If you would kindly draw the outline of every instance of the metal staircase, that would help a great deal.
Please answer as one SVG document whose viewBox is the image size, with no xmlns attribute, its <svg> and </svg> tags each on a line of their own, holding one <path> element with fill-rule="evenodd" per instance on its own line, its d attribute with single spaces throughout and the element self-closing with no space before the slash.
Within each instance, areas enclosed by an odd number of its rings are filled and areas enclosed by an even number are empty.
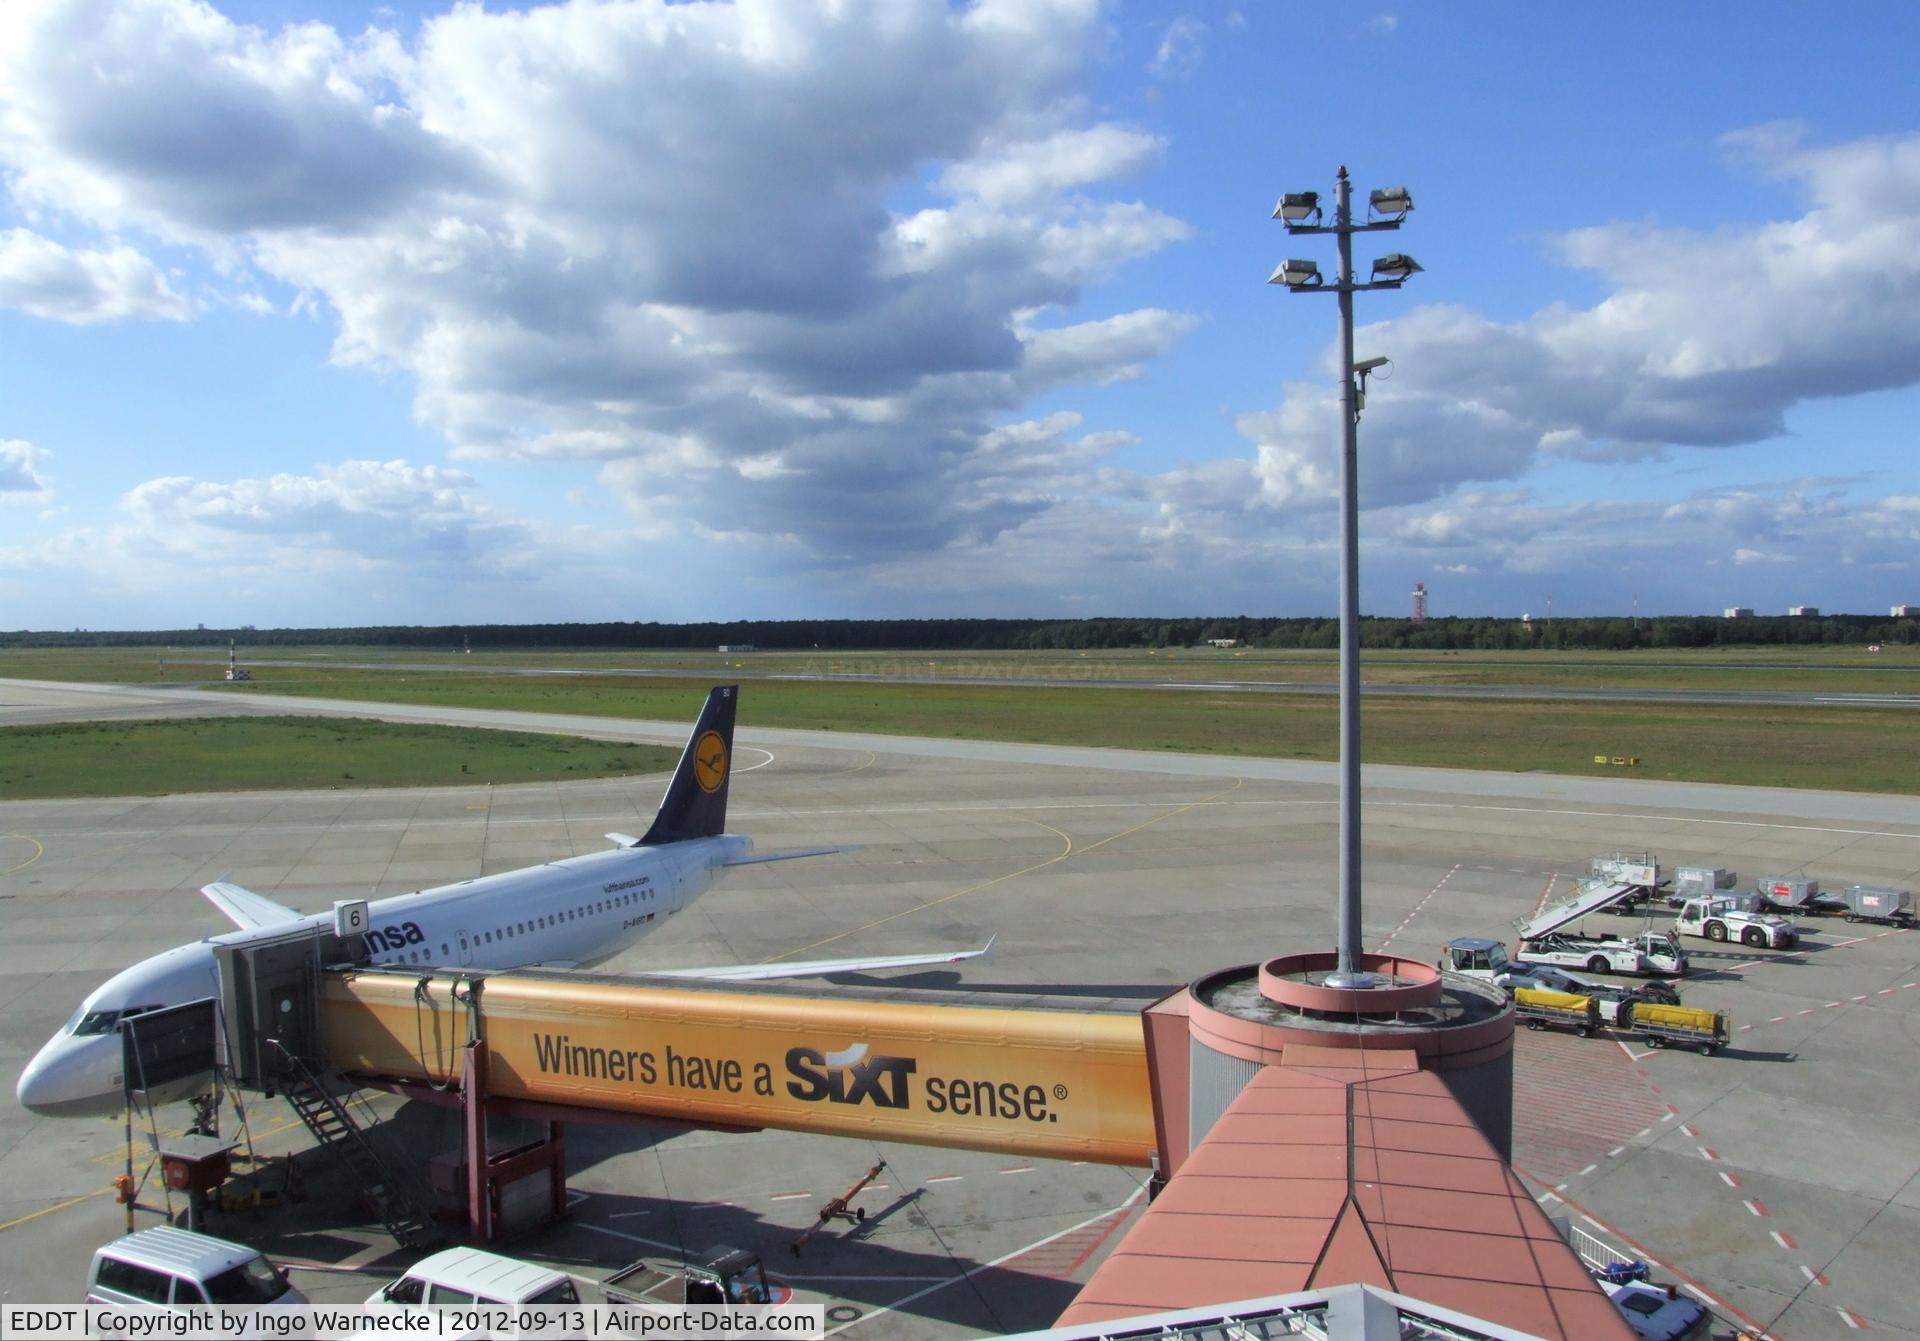
<svg viewBox="0 0 1920 1341">
<path fill-rule="evenodd" d="M 1637 886 L 1603 877 L 1581 881 L 1572 896 L 1542 909 L 1529 917 L 1518 919 L 1511 924 L 1523 942 L 1543 937 L 1588 914 L 1599 911 L 1634 894 Z"/>
<path fill-rule="evenodd" d="M 373 1210 L 401 1246 L 412 1248 L 430 1247 L 443 1239 L 439 1229 L 405 1184 L 390 1169 L 340 1099 L 306 1063 L 276 1041 L 272 1042 L 283 1064 L 279 1089 L 312 1135 L 325 1148 L 342 1159 L 356 1181 L 356 1192 Z"/>
</svg>

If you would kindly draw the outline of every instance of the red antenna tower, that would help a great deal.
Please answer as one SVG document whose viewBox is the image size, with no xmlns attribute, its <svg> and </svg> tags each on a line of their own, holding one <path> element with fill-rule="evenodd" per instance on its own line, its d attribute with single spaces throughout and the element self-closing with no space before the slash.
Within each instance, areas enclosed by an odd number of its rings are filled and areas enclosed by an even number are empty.
<svg viewBox="0 0 1920 1341">
<path fill-rule="evenodd" d="M 1412 622 L 1417 624 L 1424 623 L 1427 618 L 1427 593 L 1423 582 L 1416 582 L 1412 594 Z"/>
</svg>

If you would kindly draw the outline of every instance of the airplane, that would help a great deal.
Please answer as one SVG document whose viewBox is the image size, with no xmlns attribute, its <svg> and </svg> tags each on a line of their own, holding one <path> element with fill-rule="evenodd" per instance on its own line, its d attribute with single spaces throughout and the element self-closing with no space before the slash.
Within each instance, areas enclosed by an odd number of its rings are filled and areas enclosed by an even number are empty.
<svg viewBox="0 0 1920 1341">
<path fill-rule="evenodd" d="M 381 900 L 368 905 L 367 963 L 499 971 L 531 966 L 573 968 L 600 962 L 629 948 L 706 892 L 721 869 L 843 852 L 832 846 L 754 856 L 752 840 L 724 831 L 738 685 L 712 688 L 646 835 L 608 834 L 615 848 Z M 119 1113 L 125 1104 L 118 1022 L 149 1012 L 219 995 L 215 948 L 304 928 L 330 933 L 334 913 L 305 914 L 222 879 L 200 891 L 240 929 L 176 947 L 124 970 L 96 988 L 28 1064 L 16 1086 L 23 1107 L 43 1116 L 92 1116 Z M 984 956 L 993 946 L 977 950 L 661 971 L 647 976 L 728 980 L 818 975 L 958 962 Z M 202 1076 L 145 1092 L 151 1105 L 187 1098 L 206 1085 Z"/>
</svg>

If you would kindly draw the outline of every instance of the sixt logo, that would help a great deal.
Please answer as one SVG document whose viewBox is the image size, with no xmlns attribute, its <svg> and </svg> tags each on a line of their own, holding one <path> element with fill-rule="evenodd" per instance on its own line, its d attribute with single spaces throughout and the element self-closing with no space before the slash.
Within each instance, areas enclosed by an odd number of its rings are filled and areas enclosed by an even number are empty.
<svg viewBox="0 0 1920 1341">
<path fill-rule="evenodd" d="M 909 1106 L 909 1078 L 918 1068 L 915 1059 L 877 1055 L 869 1057 L 866 1043 L 856 1043 L 839 1052 L 827 1053 L 804 1047 L 789 1049 L 784 1059 L 788 1071 L 795 1078 L 786 1085 L 792 1098 L 808 1102 L 824 1100 L 838 1104 L 856 1105 L 868 1101 L 882 1109 L 902 1109 Z"/>
<path fill-rule="evenodd" d="M 411 920 L 387 927 L 373 929 L 365 933 L 368 949 L 376 953 L 402 950 L 409 946 L 424 944 L 425 938 L 420 926 Z"/>
</svg>

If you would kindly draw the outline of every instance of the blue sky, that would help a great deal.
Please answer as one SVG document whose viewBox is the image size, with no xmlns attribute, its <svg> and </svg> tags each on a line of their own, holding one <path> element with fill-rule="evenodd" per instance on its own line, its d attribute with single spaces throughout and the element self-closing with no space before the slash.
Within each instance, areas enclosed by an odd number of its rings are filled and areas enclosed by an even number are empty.
<svg viewBox="0 0 1920 1341">
<path fill-rule="evenodd" d="M 1920 23 L 1911 4 L 1590 7 L 1097 4 L 1097 0 L 449 8 L 124 0 L 13 0 L 0 27 L 0 627 L 140 627 L 831 616 L 1331 613 L 1336 603 L 1334 304 L 1263 283 L 1287 255 L 1334 263 L 1331 239 L 1291 238 L 1268 215 L 1280 191 L 1408 185 L 1418 204 L 1402 233 L 1357 239 L 1358 262 L 1401 248 L 1427 267 L 1404 291 L 1360 297 L 1358 354 L 1393 357 L 1361 423 L 1364 610 L 1397 615 L 1421 580 L 1437 613 L 1783 610 L 1792 603 L 1863 612 L 1920 599 L 1920 495 L 1910 449 L 1920 396 L 1920 113 L 1907 64 Z"/>
</svg>

